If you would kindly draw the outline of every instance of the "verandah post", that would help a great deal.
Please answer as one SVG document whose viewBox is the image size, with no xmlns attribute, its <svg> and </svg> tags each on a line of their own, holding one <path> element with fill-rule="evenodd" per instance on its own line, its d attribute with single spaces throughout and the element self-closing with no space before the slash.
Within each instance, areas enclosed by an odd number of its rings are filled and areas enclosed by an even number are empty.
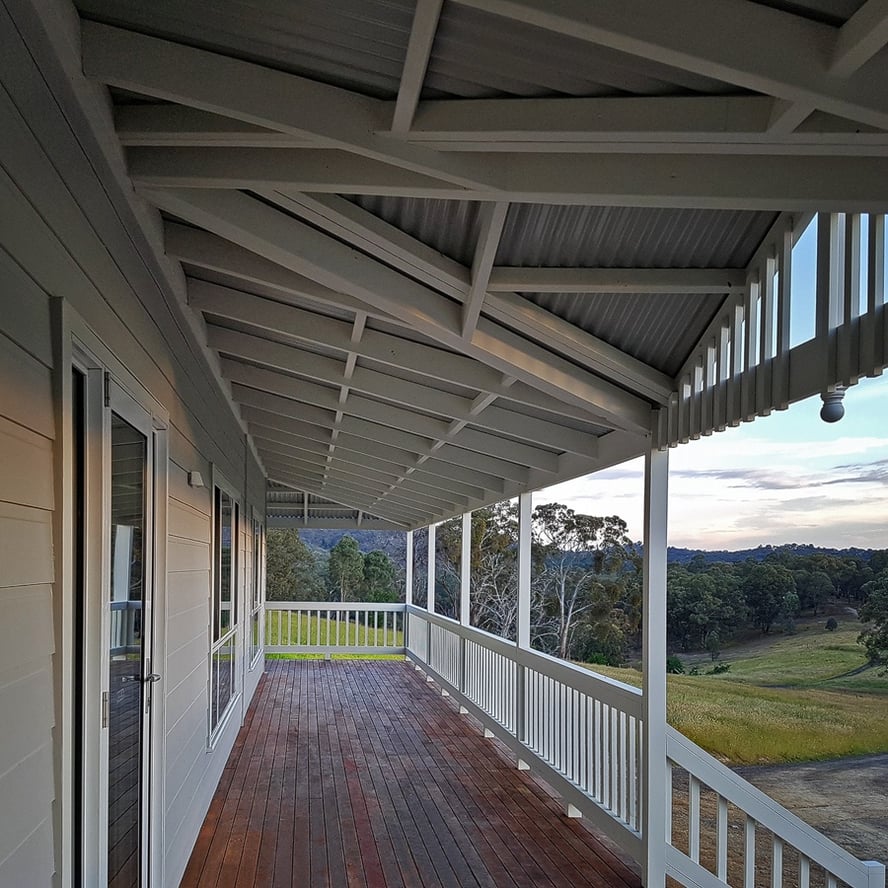
<svg viewBox="0 0 888 888">
<path fill-rule="evenodd" d="M 667 806 L 670 795 L 664 779 L 668 773 L 666 766 L 666 576 L 668 483 L 668 452 L 653 447 L 646 455 L 644 487 L 643 636 L 643 776 L 642 792 L 643 882 L 647 888 L 663 888 L 665 884 L 665 867 Z"/>
<path fill-rule="evenodd" d="M 435 574 L 436 524 L 430 524 L 427 529 L 428 541 L 427 568 L 427 611 L 431 614 L 435 614 Z M 431 621 L 426 620 L 427 632 L 426 662 L 431 666 Z"/>
<path fill-rule="evenodd" d="M 516 637 L 517 648 L 526 650 L 530 649 L 531 566 L 531 534 L 532 494 L 528 492 L 519 495 L 518 568 L 518 597 Z M 524 742 L 526 734 L 525 689 L 525 666 L 519 661 L 516 666 L 515 697 L 515 731 L 518 742 Z M 527 768 L 526 764 L 519 757 L 518 764 L 519 769 Z"/>
<path fill-rule="evenodd" d="M 413 603 L 414 556 L 414 532 L 411 530 L 406 533 L 405 574 L 405 609 L 403 627 L 404 646 L 409 650 L 410 645 L 409 630 L 410 619 L 407 610 Z"/>
<path fill-rule="evenodd" d="M 462 521 L 460 580 L 460 600 L 459 619 L 461 626 L 470 626 L 471 604 L 470 600 L 471 584 L 471 544 L 472 512 L 463 513 Z M 459 639 L 459 661 L 458 688 L 460 692 L 465 692 L 466 653 L 465 638 L 461 633 Z"/>
</svg>

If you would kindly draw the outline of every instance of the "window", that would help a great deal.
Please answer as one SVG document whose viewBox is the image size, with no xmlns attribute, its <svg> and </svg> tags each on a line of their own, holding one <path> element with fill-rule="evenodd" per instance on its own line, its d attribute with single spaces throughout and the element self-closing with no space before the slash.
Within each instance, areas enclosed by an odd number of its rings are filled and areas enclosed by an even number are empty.
<svg viewBox="0 0 888 888">
<path fill-rule="evenodd" d="M 213 577 L 212 600 L 212 638 L 210 672 L 210 734 L 211 742 L 236 695 L 236 640 L 238 620 L 237 597 L 237 546 L 238 508 L 237 501 L 222 487 L 214 486 Z"/>
<path fill-rule="evenodd" d="M 250 579 L 251 592 L 250 611 L 250 665 L 255 665 L 262 647 L 262 636 L 261 613 L 263 601 L 262 566 L 263 561 L 262 557 L 263 527 L 261 521 L 254 517 L 252 523 L 252 560 Z"/>
</svg>

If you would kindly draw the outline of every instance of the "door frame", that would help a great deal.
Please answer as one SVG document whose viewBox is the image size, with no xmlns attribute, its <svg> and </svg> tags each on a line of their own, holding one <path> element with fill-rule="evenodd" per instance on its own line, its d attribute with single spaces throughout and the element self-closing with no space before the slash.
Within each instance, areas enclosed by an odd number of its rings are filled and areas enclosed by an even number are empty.
<svg viewBox="0 0 888 888">
<path fill-rule="evenodd" d="M 166 669 L 166 602 L 169 432 L 169 415 L 66 302 L 57 298 L 53 307 L 58 442 L 55 464 L 57 501 L 56 529 L 58 542 L 56 624 L 59 689 L 56 696 L 61 753 L 58 764 L 60 802 L 57 822 L 61 833 L 58 866 L 62 885 L 95 885 L 107 862 L 106 798 L 99 788 L 102 763 L 99 741 L 106 732 L 101 728 L 104 649 L 102 611 L 109 569 L 110 496 L 106 496 L 110 435 L 110 408 L 105 406 L 107 378 L 148 417 L 142 430 L 150 430 L 152 458 L 152 556 L 151 560 L 153 627 L 152 669 L 164 676 Z M 150 724 L 145 735 L 150 745 L 145 799 L 149 807 L 145 825 L 144 866 L 151 877 L 142 885 L 161 885 L 164 877 L 165 821 L 165 683 L 163 679 L 153 687 Z M 101 444 L 84 448 L 84 526 L 82 559 L 84 598 L 84 663 L 77 663 L 75 599 L 73 512 L 75 501 L 71 376 L 74 369 L 84 375 L 84 439 Z M 82 834 L 75 837 L 75 771 L 80 767 L 83 773 L 80 819 Z M 76 670 L 83 669 L 83 716 L 77 719 Z M 82 875 L 74 872 L 73 842 L 82 842 Z M 75 761 L 77 725 L 82 726 L 82 762 Z"/>
</svg>

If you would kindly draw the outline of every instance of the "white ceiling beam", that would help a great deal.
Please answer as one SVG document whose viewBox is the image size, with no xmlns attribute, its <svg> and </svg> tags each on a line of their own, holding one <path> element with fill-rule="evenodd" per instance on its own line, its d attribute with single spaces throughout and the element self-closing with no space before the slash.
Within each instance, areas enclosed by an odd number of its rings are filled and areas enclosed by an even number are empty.
<svg viewBox="0 0 888 888">
<path fill-rule="evenodd" d="M 509 207 L 507 202 L 485 203 L 481 209 L 479 232 L 474 254 L 471 272 L 471 283 L 463 305 L 462 320 L 462 335 L 464 339 L 470 340 L 477 327 L 488 284 L 505 223 Z"/>
<path fill-rule="evenodd" d="M 391 424 L 391 417 L 372 419 L 347 415 L 343 421 L 341 429 L 351 435 L 367 439 L 396 449 L 405 448 L 415 454 L 434 457 L 438 463 L 449 463 L 459 479 L 461 470 L 466 469 L 525 484 L 529 476 L 529 469 L 507 459 L 487 455 L 452 444 L 436 445 L 440 439 L 401 430 Z M 333 429 L 329 409 L 319 409 L 313 405 L 237 383 L 232 383 L 232 393 L 235 401 L 277 416 L 284 421 L 288 419 L 309 422 Z M 351 405 L 353 409 L 364 408 L 360 402 Z M 437 463 L 434 471 L 445 471 Z M 287 425 L 282 423 L 280 427 L 286 429 Z"/>
<path fill-rule="evenodd" d="M 645 0 L 598 0 L 593 4 L 580 0 L 458 0 L 459 3 L 572 37 L 787 100 L 811 105 L 834 114 L 888 129 L 888 83 L 885 78 L 865 77 L 863 70 L 846 79 L 836 77 L 827 67 L 840 38 L 838 28 L 745 0 L 708 0 L 704 5 L 692 0 L 674 0 L 667 4 L 651 4 Z M 756 52 L 749 52 L 750 40 L 754 42 Z M 739 34 L 747 35 L 747 39 L 736 39 Z"/>
<path fill-rule="evenodd" d="M 232 188 L 258 191 L 271 188 L 294 188 L 301 191 L 331 193 L 350 193 L 387 196 L 420 197 L 432 194 L 447 198 L 470 197 L 476 193 L 425 175 L 339 150 L 275 148 L 250 148 L 137 147 L 127 150 L 127 167 L 133 182 L 149 187 L 202 188 Z"/>
<path fill-rule="evenodd" d="M 384 486 L 359 481 L 350 476 L 339 475 L 334 472 L 329 480 L 324 482 L 321 490 L 330 491 L 329 496 L 333 497 L 347 492 L 360 498 L 362 502 L 370 502 L 367 506 L 360 505 L 359 500 L 353 500 L 360 509 L 377 514 L 381 506 L 389 504 L 391 508 L 399 510 L 401 514 L 411 514 L 406 510 L 415 510 L 415 513 L 438 516 L 450 512 L 457 511 L 464 505 L 460 503 L 449 504 L 442 501 L 431 501 L 413 494 L 390 489 Z M 313 474 L 312 467 L 299 468 L 296 464 L 292 466 L 286 457 L 275 459 L 274 454 L 270 454 L 268 460 L 268 471 L 286 480 L 299 481 L 304 477 L 311 483 L 317 484 L 324 477 Z"/>
<path fill-rule="evenodd" d="M 866 64 L 871 58 L 888 44 L 888 0 L 867 0 L 840 29 L 834 45 L 829 67 L 830 72 L 837 77 L 848 77 Z"/>
<path fill-rule="evenodd" d="M 622 97 L 435 100 L 420 103 L 411 131 L 401 137 L 439 151 L 514 152 L 726 153 L 821 154 L 883 152 L 888 148 L 888 133 L 831 115 L 814 114 L 802 129 L 776 136 L 775 124 L 794 103 L 765 96 Z M 143 105 L 117 106 L 115 116 L 119 141 L 126 147 L 192 147 L 293 148 L 322 147 L 319 143 L 219 115 L 175 104 Z"/>
<path fill-rule="evenodd" d="M 501 494 L 504 489 L 503 477 L 427 456 L 431 449 L 425 447 L 426 453 L 418 453 L 390 443 L 382 444 L 362 433 L 373 423 L 357 421 L 345 416 L 342 421 L 337 439 L 337 448 L 353 457 L 368 460 L 383 466 L 393 466 L 402 471 L 414 466 L 418 475 L 439 479 L 446 484 L 454 484 Z M 274 435 L 308 442 L 329 443 L 335 419 L 328 418 L 325 411 L 297 405 L 301 418 L 296 419 L 242 402 L 239 409 L 249 428 L 259 428 L 265 436 Z M 382 428 L 383 437 L 388 432 L 387 440 L 395 439 L 400 441 L 400 436 L 387 428 Z M 417 462 L 421 456 L 426 458 L 421 464 Z"/>
<path fill-rule="evenodd" d="M 381 458 L 387 455 L 393 460 L 404 462 L 406 467 L 423 457 L 422 467 L 428 474 L 471 484 L 501 494 L 504 489 L 504 477 L 520 482 L 527 479 L 528 470 L 507 461 L 485 456 L 448 444 L 433 451 L 431 443 L 423 438 L 405 433 L 368 421 L 345 416 L 340 426 L 341 446 Z M 308 424 L 332 431 L 334 425 L 326 411 L 280 397 L 235 385 L 234 388 L 245 420 L 295 435 L 310 435 L 304 429 Z"/>
<path fill-rule="evenodd" d="M 707 269 L 645 268 L 554 268 L 497 266 L 493 268 L 488 285 L 489 292 L 575 293 L 580 294 L 613 293 L 644 294 L 729 294 L 745 288 L 746 268 Z"/>
<path fill-rule="evenodd" d="M 421 281 L 426 282 L 457 301 L 463 301 L 470 285 L 469 273 L 464 266 L 449 259 L 375 215 L 340 197 L 298 194 L 274 196 L 284 207 L 334 235 L 373 253 L 388 263 Z M 524 334 L 551 349 L 556 348 L 582 366 L 662 404 L 666 404 L 676 384 L 664 374 L 527 300 L 506 293 L 496 294 L 488 292 L 484 305 L 485 314 L 511 327 L 518 321 Z M 594 415 L 593 407 L 587 405 L 586 410 Z"/>
<path fill-rule="evenodd" d="M 548 411 L 553 411 L 552 399 L 523 383 L 504 385 L 502 374 L 472 358 L 372 329 L 365 329 L 358 344 L 351 341 L 352 325 L 347 322 L 212 283 L 191 278 L 187 280 L 189 305 L 194 309 L 249 324 L 259 329 L 282 332 L 298 340 L 331 346 L 344 352 L 350 349 L 358 355 L 384 365 L 408 370 L 435 379 L 487 392 L 500 398 Z M 583 410 L 564 405 L 553 412 L 553 422 L 560 415 L 591 422 L 591 417 Z"/>
<path fill-rule="evenodd" d="M 449 422 L 358 396 L 350 397 L 345 404 L 339 404 L 337 390 L 276 372 L 252 366 L 224 358 L 221 362 L 224 377 L 236 383 L 343 413 L 373 422 L 385 424 L 438 441 L 448 438 Z M 512 441 L 484 432 L 466 428 L 453 441 L 457 446 L 554 473 L 557 468 L 557 457 L 554 453 L 516 441 Z"/>
<path fill-rule="evenodd" d="M 378 261 L 357 251 L 245 194 L 226 191 L 151 192 L 150 198 L 155 204 L 290 269 L 310 277 L 335 290 L 344 292 L 390 314 L 397 314 L 418 331 L 457 351 L 461 351 L 550 395 L 601 415 L 609 425 L 649 434 L 651 409 L 649 403 L 594 375 L 492 321 L 482 318 L 470 342 L 466 343 L 461 336 L 458 307 L 447 298 Z"/>
<path fill-rule="evenodd" d="M 300 529 L 347 530 L 358 529 L 357 521 L 332 517 L 328 518 L 322 517 L 305 519 L 270 509 L 266 515 L 266 527 L 284 529 L 291 528 Z M 397 523 L 393 521 L 379 519 L 374 516 L 370 516 L 370 522 L 366 513 L 361 513 L 363 517 L 363 523 L 360 529 L 404 531 L 410 528 L 409 523 Z M 350 510 L 357 513 L 359 510 Z"/>
<path fill-rule="evenodd" d="M 173 103 L 157 104 L 119 105 L 114 108 L 114 122 L 119 141 L 126 147 L 146 146 L 215 147 L 314 147 L 317 143 L 309 139 L 265 128 L 207 111 Z"/>
<path fill-rule="evenodd" d="M 380 490 L 398 491 L 400 495 L 407 496 L 434 507 L 444 503 L 450 508 L 461 506 L 466 508 L 471 501 L 482 501 L 483 495 L 468 497 L 451 489 L 427 485 L 414 480 L 412 476 L 402 479 L 398 477 L 373 472 L 365 468 L 336 460 L 331 463 L 326 462 L 324 456 L 309 452 L 285 443 L 256 439 L 257 449 L 271 460 L 285 460 L 298 468 L 300 464 L 307 468 L 314 466 L 332 481 L 339 477 L 344 483 L 367 484 L 379 485 Z"/>
<path fill-rule="evenodd" d="M 366 169 L 367 161 L 352 163 L 347 155 L 336 154 L 336 162 L 323 160 L 331 153 L 306 149 L 246 149 L 136 148 L 129 151 L 130 174 L 137 187 L 155 189 L 217 189 L 369 194 L 449 199 L 613 206 L 810 211 L 883 211 L 888 209 L 888 185 L 883 174 L 884 158 L 866 156 L 750 156 L 674 154 L 601 154 L 593 162 L 579 154 L 489 154 L 499 180 L 498 186 L 479 190 L 455 189 L 402 170 Z"/>
<path fill-rule="evenodd" d="M 392 118 L 391 129 L 392 134 L 403 134 L 410 130 L 412 121 L 421 92 L 436 33 L 443 0 L 417 0 L 415 11 L 397 98 Z"/>
<path fill-rule="evenodd" d="M 819 112 L 809 116 L 801 130 L 787 126 L 791 116 L 802 116 L 793 102 L 767 97 L 693 97 L 638 97 L 440 100 L 421 103 L 415 128 L 403 137 L 439 151 L 461 152 L 590 153 L 797 154 L 867 154 L 883 156 L 888 146 L 888 134 L 876 128 Z M 119 139 L 125 147 L 194 147 L 291 148 L 324 147 L 303 139 L 178 105 L 124 105 L 116 109 Z M 194 121 L 180 118 L 200 114 Z M 740 105 L 741 111 L 732 112 L 732 105 Z"/>
<path fill-rule="evenodd" d="M 402 512 L 390 506 L 384 506 L 374 509 L 371 499 L 366 499 L 352 491 L 334 490 L 322 490 L 320 485 L 314 483 L 310 480 L 295 478 L 290 474 L 284 472 L 280 473 L 282 477 L 275 477 L 275 473 L 269 470 L 268 476 L 269 480 L 286 485 L 294 490 L 337 502 L 356 511 L 359 508 L 378 517 L 406 527 L 424 518 L 422 511 L 408 512 Z"/>
<path fill-rule="evenodd" d="M 406 475 L 412 480 L 429 488 L 455 493 L 468 498 L 479 500 L 497 490 L 471 486 L 463 481 L 457 481 L 434 475 L 422 470 L 426 463 L 417 468 L 414 461 L 405 466 L 369 456 L 353 447 L 347 449 L 339 442 L 347 436 L 341 435 L 337 438 L 335 456 L 335 460 L 352 467 L 368 468 L 397 478 Z M 248 428 L 254 439 L 286 445 L 318 456 L 327 454 L 327 448 L 317 440 L 324 435 L 313 434 L 302 436 L 257 423 L 249 423 Z"/>
<path fill-rule="evenodd" d="M 454 419 L 469 419 L 472 425 L 500 434 L 504 434 L 548 447 L 594 457 L 596 450 L 596 437 L 588 432 L 582 432 L 558 423 L 541 420 L 497 407 L 487 406 L 483 410 L 473 411 L 471 399 L 360 367 L 355 367 L 347 383 L 349 388 L 407 408 L 421 406 L 423 410 Z M 245 333 L 207 324 L 207 341 L 209 346 L 222 353 L 333 385 L 341 383 L 346 365 L 341 361 Z"/>
<path fill-rule="evenodd" d="M 290 295 L 309 300 L 320 308 L 330 305 L 351 312 L 364 311 L 367 307 L 363 302 L 319 284 L 315 281 L 281 266 L 212 233 L 170 221 L 164 224 L 164 245 L 166 254 L 190 266 L 227 275 L 249 284 L 261 285 L 275 291 L 283 299 Z M 375 312 L 380 319 L 397 324 L 397 320 L 383 312 Z"/>
<path fill-rule="evenodd" d="M 468 158 L 446 157 L 428 149 L 377 134 L 387 107 L 384 103 L 341 88 L 238 59 L 95 22 L 82 21 L 83 70 L 86 76 L 104 83 L 195 108 L 234 117 L 245 122 L 286 132 L 305 138 L 323 140 L 326 144 L 409 171 L 442 179 L 457 186 L 479 185 L 476 167 L 486 168 Z"/>
</svg>

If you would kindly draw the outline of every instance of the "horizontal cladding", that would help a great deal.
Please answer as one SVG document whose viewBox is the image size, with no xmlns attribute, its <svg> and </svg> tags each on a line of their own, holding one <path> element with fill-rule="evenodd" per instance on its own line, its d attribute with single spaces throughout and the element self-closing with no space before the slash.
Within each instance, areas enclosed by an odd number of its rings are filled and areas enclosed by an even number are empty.
<svg viewBox="0 0 888 888">
<path fill-rule="evenodd" d="M 150 4 L 139 0 L 76 0 L 76 5 L 83 16 L 159 36 L 168 37 L 382 98 L 393 98 L 397 93 L 412 22 L 414 3 L 410 0 L 348 0 L 331 3 L 326 0 L 304 0 L 293 4 L 268 0 L 188 0 L 155 0 Z"/>
<path fill-rule="evenodd" d="M 505 95 L 531 97 L 562 95 L 569 96 L 715 94 L 738 93 L 737 88 L 721 82 L 607 48 L 591 46 L 586 42 L 454 3 L 445 3 L 434 43 L 423 92 L 425 98 L 455 97 L 470 98 Z"/>
<path fill-rule="evenodd" d="M 584 267 L 701 268 L 745 267 L 776 218 L 777 213 L 731 210 L 675 209 L 515 204 L 510 207 L 495 264 L 506 266 Z"/>
<path fill-rule="evenodd" d="M 645 294 L 528 294 L 525 298 L 672 377 L 676 374 L 723 302 L 724 296 L 718 295 Z"/>
</svg>

